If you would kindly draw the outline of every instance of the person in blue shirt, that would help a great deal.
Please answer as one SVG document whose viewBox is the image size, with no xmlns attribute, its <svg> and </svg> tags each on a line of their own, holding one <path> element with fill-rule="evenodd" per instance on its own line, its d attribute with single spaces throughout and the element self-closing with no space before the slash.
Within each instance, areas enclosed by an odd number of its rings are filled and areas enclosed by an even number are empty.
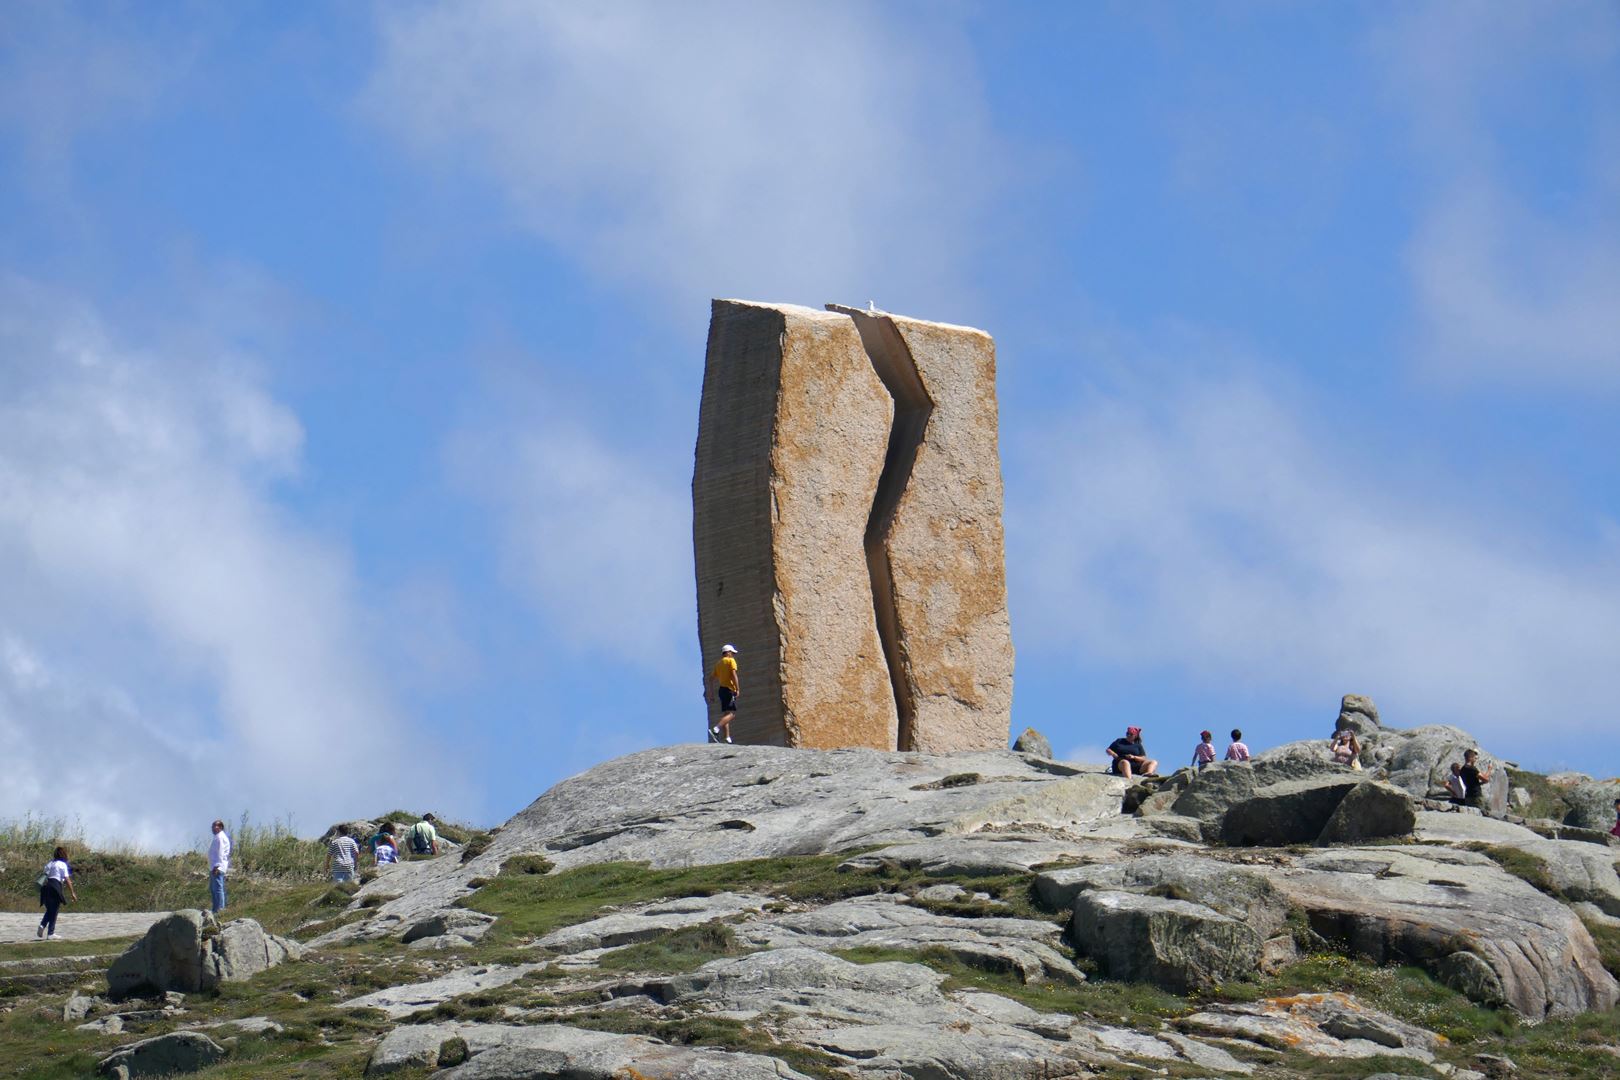
<svg viewBox="0 0 1620 1080">
<path fill-rule="evenodd" d="M 1128 779 L 1134 776 L 1157 776 L 1157 761 L 1147 757 L 1141 741 L 1142 728 L 1130 725 L 1126 730 L 1126 735 L 1113 741 L 1106 751 L 1112 759 L 1111 772 Z"/>
</svg>

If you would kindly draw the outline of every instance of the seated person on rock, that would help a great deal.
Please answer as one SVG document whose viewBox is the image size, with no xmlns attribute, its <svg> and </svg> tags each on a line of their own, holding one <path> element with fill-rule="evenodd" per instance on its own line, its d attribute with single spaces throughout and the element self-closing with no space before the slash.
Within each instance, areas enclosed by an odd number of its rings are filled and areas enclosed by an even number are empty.
<svg viewBox="0 0 1620 1080">
<path fill-rule="evenodd" d="M 1242 740 L 1243 736 L 1241 729 L 1233 729 L 1230 733 L 1231 741 L 1225 755 L 1225 761 L 1240 761 L 1245 762 L 1250 760 L 1250 750 Z"/>
<path fill-rule="evenodd" d="M 1132 726 L 1127 728 L 1126 735 L 1113 741 L 1106 751 L 1112 759 L 1111 772 L 1128 779 L 1134 776 L 1156 776 L 1157 762 L 1147 757 L 1141 740 L 1141 727 Z"/>
<path fill-rule="evenodd" d="M 1335 762 L 1354 770 L 1360 770 L 1362 766 L 1359 760 L 1360 746 L 1354 732 L 1347 728 L 1335 732 L 1330 743 L 1330 752 Z"/>
<path fill-rule="evenodd" d="M 1464 752 L 1464 761 L 1459 771 L 1465 786 L 1465 794 L 1464 801 L 1466 805 L 1483 809 L 1485 805 L 1483 785 L 1491 780 L 1492 775 L 1489 770 L 1481 771 L 1478 767 L 1478 749 L 1471 749 Z"/>
</svg>

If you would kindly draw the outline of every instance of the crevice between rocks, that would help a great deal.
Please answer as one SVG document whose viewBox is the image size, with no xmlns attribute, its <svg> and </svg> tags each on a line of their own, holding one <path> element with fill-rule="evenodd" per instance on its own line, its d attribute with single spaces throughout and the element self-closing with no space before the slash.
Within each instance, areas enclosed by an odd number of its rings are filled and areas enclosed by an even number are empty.
<svg viewBox="0 0 1620 1080">
<path fill-rule="evenodd" d="M 909 349 L 891 319 L 885 315 L 829 303 L 826 309 L 850 316 L 859 331 L 864 348 L 878 376 L 894 401 L 895 409 L 884 464 L 863 539 L 870 577 L 877 628 L 891 681 L 898 717 L 897 751 L 913 750 L 913 727 L 916 705 L 906 674 L 907 660 L 900 636 L 891 562 L 884 541 L 907 485 L 934 406 Z"/>
</svg>

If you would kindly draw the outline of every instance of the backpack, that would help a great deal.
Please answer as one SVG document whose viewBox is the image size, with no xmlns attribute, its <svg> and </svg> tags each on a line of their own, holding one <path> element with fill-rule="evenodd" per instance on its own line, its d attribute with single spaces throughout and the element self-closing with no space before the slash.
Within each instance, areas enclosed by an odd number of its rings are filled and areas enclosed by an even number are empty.
<svg viewBox="0 0 1620 1080">
<path fill-rule="evenodd" d="M 431 854 L 431 845 L 421 822 L 411 827 L 408 839 L 411 851 L 415 854 Z"/>
</svg>

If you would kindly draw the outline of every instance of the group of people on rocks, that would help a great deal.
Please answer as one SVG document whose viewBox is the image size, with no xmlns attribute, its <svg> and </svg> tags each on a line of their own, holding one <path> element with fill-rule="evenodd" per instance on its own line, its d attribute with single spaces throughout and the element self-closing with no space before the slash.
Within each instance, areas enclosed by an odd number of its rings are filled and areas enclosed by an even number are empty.
<svg viewBox="0 0 1620 1080">
<path fill-rule="evenodd" d="M 395 823 L 384 821 L 373 835 L 364 842 L 364 849 L 378 867 L 400 863 L 402 859 L 402 843 L 413 856 L 436 857 L 441 850 L 435 815 L 429 813 L 403 832 L 403 839 L 397 838 Z M 59 911 L 64 901 L 78 901 L 66 848 L 58 845 L 38 880 L 40 906 L 46 909 L 36 935 L 40 939 L 60 940 L 57 925 Z M 207 850 L 211 912 L 218 915 L 227 905 L 226 881 L 231 871 L 232 841 L 223 820 L 216 819 L 211 826 L 211 839 Z M 363 844 L 352 836 L 350 825 L 338 826 L 327 846 L 324 873 L 335 883 L 357 881 Z"/>
<path fill-rule="evenodd" d="M 358 880 L 362 849 L 371 856 L 374 866 L 394 865 L 401 861 L 402 842 L 411 854 L 423 857 L 438 856 L 440 847 L 435 816 L 430 813 L 403 832 L 403 841 L 397 836 L 395 823 L 386 821 L 380 824 L 376 832 L 363 843 L 355 838 L 349 825 L 339 825 L 327 846 L 325 870 L 335 884 Z"/>
<path fill-rule="evenodd" d="M 1128 726 L 1124 736 L 1114 740 L 1105 750 L 1110 759 L 1110 772 L 1126 778 L 1158 776 L 1158 761 L 1147 755 L 1142 740 L 1142 729 L 1138 726 Z M 1202 769 L 1217 760 L 1212 731 L 1205 730 L 1200 733 L 1200 741 L 1195 745 L 1191 763 L 1192 767 Z M 1243 734 L 1240 729 L 1233 729 L 1230 733 L 1231 740 L 1225 752 L 1225 761 L 1250 761 L 1250 750 L 1242 740 Z"/>
</svg>

